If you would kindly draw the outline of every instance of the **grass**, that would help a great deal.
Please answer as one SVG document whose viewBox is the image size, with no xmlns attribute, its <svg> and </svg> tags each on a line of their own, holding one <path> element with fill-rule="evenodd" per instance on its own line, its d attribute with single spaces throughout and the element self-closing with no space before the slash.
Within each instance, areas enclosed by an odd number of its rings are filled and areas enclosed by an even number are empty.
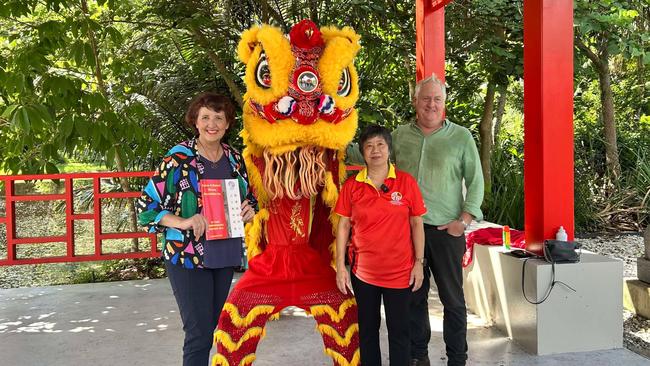
<svg viewBox="0 0 650 366">
<path fill-rule="evenodd" d="M 74 173 L 97 172 L 101 172 L 109 170 L 104 166 L 100 164 L 85 162 L 80 162 L 71 160 L 60 164 L 56 165 L 60 173 Z M 7 175 L 10 173 L 3 171 L 5 170 L 0 169 L 0 175 Z"/>
<path fill-rule="evenodd" d="M 78 162 L 74 161 L 68 161 L 62 164 L 58 164 L 57 167 L 61 173 L 79 173 L 92 172 L 107 171 L 106 167 L 102 165 L 93 163 Z"/>
</svg>

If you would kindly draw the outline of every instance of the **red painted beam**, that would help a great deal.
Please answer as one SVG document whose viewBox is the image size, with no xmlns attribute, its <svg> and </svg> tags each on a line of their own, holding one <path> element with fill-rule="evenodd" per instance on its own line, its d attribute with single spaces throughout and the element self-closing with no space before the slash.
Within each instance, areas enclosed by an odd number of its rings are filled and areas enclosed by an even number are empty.
<svg viewBox="0 0 650 366">
<path fill-rule="evenodd" d="M 129 191 L 131 192 L 115 192 L 99 193 L 98 196 L 100 199 L 107 198 L 136 198 L 140 197 L 142 193 L 138 191 L 139 192 L 133 191 Z"/>
<path fill-rule="evenodd" d="M 94 203 L 94 227 L 95 255 L 102 255 L 101 239 L 102 227 L 102 222 L 101 215 L 102 215 L 100 194 L 101 188 L 101 181 L 99 177 L 95 177 L 93 180 L 93 189 L 94 193 L 93 197 Z"/>
<path fill-rule="evenodd" d="M 434 5 L 431 0 L 416 0 L 416 80 L 418 81 L 429 76 L 434 72 L 444 83 L 445 73 L 445 48 L 444 5 L 450 1 L 433 1 L 438 5 Z"/>
<path fill-rule="evenodd" d="M 565 0 L 525 0 L 524 5 L 524 150 L 525 230 L 527 249 L 539 253 L 544 239 L 553 238 L 560 225 L 564 226 L 571 241 L 574 234 L 574 210 L 573 119 L 573 1 Z"/>
<path fill-rule="evenodd" d="M 437 11 L 435 10 L 441 9 L 446 5 L 450 3 L 453 0 L 429 0 L 429 2 L 428 7 L 433 11 Z"/>
<path fill-rule="evenodd" d="M 7 260 L 12 260 L 16 259 L 15 245 L 14 241 L 16 237 L 15 216 L 15 203 L 13 200 L 15 187 L 14 182 L 9 180 L 5 180 L 5 198 L 6 208 L 5 207 L 6 214 L 6 227 L 7 249 Z"/>
<path fill-rule="evenodd" d="M 151 252 L 158 252 L 157 245 L 157 238 L 156 234 L 149 234 L 151 248 Z M 163 242 L 164 244 L 164 241 Z"/>
<path fill-rule="evenodd" d="M 65 181 L 66 210 L 66 253 L 68 257 L 74 256 L 75 237 L 74 222 L 74 191 L 73 182 L 72 178 L 67 178 Z"/>
<path fill-rule="evenodd" d="M 36 194 L 34 195 L 17 195 L 10 198 L 14 201 L 42 201 L 63 200 L 67 199 L 65 194 Z"/>
<path fill-rule="evenodd" d="M 100 234 L 100 238 L 101 240 L 112 239 L 119 239 L 142 238 L 147 238 L 151 235 L 146 232 L 142 231 L 143 232 L 124 232 L 108 233 L 104 233 Z"/>
<path fill-rule="evenodd" d="M 90 220 L 94 219 L 94 214 L 92 213 L 88 213 L 86 214 L 75 214 L 71 215 L 71 219 L 74 220 Z"/>
<path fill-rule="evenodd" d="M 14 238 L 13 244 L 38 244 L 58 242 L 67 242 L 67 236 L 45 236 L 43 237 L 26 237 Z"/>
<path fill-rule="evenodd" d="M 76 179 L 90 179 L 99 178 L 103 179 L 110 178 L 120 178 L 125 177 L 129 178 L 138 177 L 144 177 L 148 178 L 152 176 L 154 172 L 152 171 L 144 171 L 142 172 L 102 172 L 80 173 L 67 173 L 51 174 L 29 175 L 18 175 L 12 176 L 0 175 L 0 179 L 4 180 L 15 181 L 45 180 L 61 180 L 69 178 Z"/>
</svg>

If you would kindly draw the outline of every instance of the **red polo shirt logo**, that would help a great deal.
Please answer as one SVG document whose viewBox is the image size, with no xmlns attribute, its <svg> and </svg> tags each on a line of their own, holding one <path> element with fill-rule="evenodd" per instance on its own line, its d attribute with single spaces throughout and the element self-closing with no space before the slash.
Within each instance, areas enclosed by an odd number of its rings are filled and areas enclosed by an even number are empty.
<svg viewBox="0 0 650 366">
<path fill-rule="evenodd" d="M 402 201 L 402 195 L 401 193 L 396 191 L 391 194 L 391 199 L 392 199 L 391 203 L 395 205 L 402 205 L 401 199 Z"/>
</svg>

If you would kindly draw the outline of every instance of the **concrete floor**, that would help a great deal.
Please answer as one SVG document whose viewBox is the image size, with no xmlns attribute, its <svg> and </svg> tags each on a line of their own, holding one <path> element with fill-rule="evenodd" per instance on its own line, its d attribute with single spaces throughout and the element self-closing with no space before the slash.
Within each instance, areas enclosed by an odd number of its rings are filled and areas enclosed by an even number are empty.
<svg viewBox="0 0 650 366">
<path fill-rule="evenodd" d="M 183 334 L 177 308 L 167 279 L 32 288 L 0 289 L 0 364 L 5 365 L 133 365 L 180 365 Z M 470 315 L 468 335 L 469 353 L 469 365 L 650 365 L 650 360 L 624 349 L 542 356 L 529 355 L 495 329 L 485 327 L 478 318 Z M 280 320 L 269 323 L 266 338 L 260 342 L 255 366 L 299 365 L 304 366 L 332 365 L 323 352 L 321 340 L 315 329 L 315 322 L 299 309 L 286 308 Z M 442 310 L 435 291 L 431 291 L 430 314 L 433 332 L 429 348 L 432 365 L 445 365 L 444 346 L 442 339 Z M 382 347 L 386 366 L 388 362 L 385 326 L 382 326 Z"/>
</svg>

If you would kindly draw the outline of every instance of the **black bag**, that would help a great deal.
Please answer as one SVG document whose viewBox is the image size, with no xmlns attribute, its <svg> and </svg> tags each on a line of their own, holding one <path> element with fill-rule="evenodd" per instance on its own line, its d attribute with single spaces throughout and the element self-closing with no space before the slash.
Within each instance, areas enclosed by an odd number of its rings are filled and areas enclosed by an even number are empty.
<svg viewBox="0 0 650 366">
<path fill-rule="evenodd" d="M 551 283 L 546 293 L 540 301 L 533 301 L 528 298 L 525 291 L 525 268 L 526 264 L 531 257 L 525 259 L 523 263 L 521 282 L 522 292 L 524 297 L 529 303 L 537 305 L 543 303 L 550 295 L 556 283 L 562 284 L 569 289 L 576 292 L 576 290 L 562 281 L 555 281 L 555 263 L 574 263 L 580 261 L 580 253 L 579 249 L 581 245 L 573 241 L 545 240 L 543 246 L 544 259 L 551 264 Z"/>
<path fill-rule="evenodd" d="M 545 240 L 543 245 L 544 257 L 547 262 L 552 263 L 574 263 L 580 261 L 580 252 L 577 250 L 580 248 L 580 244 L 574 241 Z"/>
</svg>

